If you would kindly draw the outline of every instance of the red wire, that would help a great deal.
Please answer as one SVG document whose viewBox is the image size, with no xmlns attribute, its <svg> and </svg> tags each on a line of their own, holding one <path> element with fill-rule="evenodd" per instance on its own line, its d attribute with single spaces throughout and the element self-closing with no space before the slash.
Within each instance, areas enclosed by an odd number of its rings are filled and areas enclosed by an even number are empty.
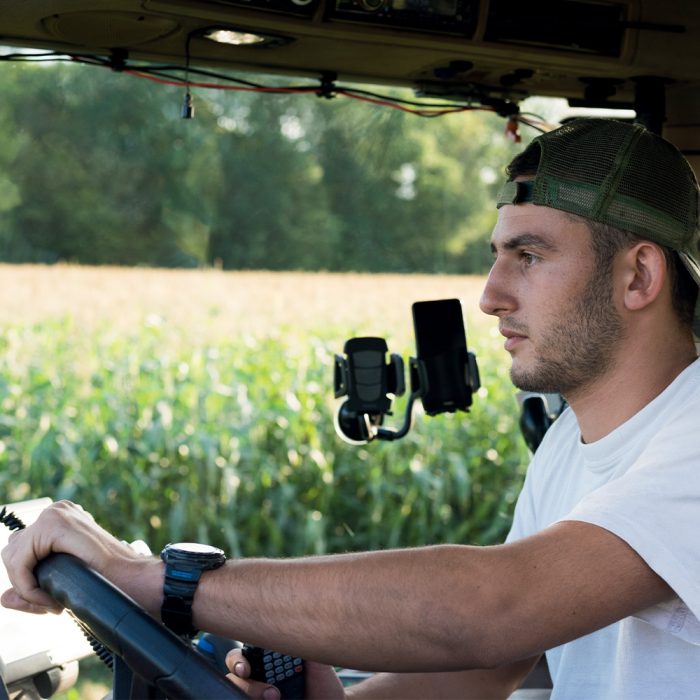
<svg viewBox="0 0 700 700">
<path fill-rule="evenodd" d="M 288 88 L 282 87 L 249 86 L 231 85 L 224 85 L 216 83 L 181 81 L 163 78 L 132 69 L 127 69 L 122 72 L 161 84 L 173 86 L 186 87 L 268 93 L 296 94 L 313 93 L 319 93 L 319 88 L 313 86 Z M 462 107 L 453 107 L 441 109 L 424 109 L 407 107 L 389 100 L 384 100 L 363 95 L 359 95 L 341 89 L 333 94 L 342 95 L 350 98 L 380 106 L 389 107 L 420 116 L 431 117 L 460 112 L 479 110 L 493 111 L 492 108 L 466 106 Z"/>
<path fill-rule="evenodd" d="M 341 91 L 337 94 L 341 94 L 351 98 L 381 106 L 391 107 L 409 113 L 424 116 L 438 116 L 452 113 L 475 110 L 484 108 L 468 106 L 462 107 L 455 107 L 439 109 L 417 109 L 404 106 L 397 103 L 363 95 L 358 95 L 351 92 Z"/>
</svg>

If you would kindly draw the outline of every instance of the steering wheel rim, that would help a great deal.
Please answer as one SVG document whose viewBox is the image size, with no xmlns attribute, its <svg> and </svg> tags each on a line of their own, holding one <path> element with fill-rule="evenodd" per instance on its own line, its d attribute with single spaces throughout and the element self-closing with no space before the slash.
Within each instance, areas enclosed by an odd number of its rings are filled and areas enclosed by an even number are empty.
<svg viewBox="0 0 700 700">
<path fill-rule="evenodd" d="M 95 637 L 126 663 L 133 672 L 165 694 L 169 700 L 200 700 L 205 697 L 220 700 L 248 700 L 248 696 L 229 681 L 213 666 L 189 645 L 154 619 L 133 600 L 99 574 L 85 565 L 77 558 L 67 554 L 52 554 L 37 565 L 35 574 L 41 588 L 69 610 L 91 630 Z"/>
</svg>

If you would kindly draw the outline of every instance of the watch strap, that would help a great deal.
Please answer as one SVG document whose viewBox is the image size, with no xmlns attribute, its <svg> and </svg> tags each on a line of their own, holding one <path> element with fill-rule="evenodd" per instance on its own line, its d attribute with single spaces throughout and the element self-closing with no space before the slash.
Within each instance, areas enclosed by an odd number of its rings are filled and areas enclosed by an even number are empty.
<svg viewBox="0 0 700 700">
<path fill-rule="evenodd" d="M 225 558 L 222 551 L 220 556 L 209 557 L 189 556 L 166 547 L 160 555 L 166 564 L 163 592 L 163 601 L 161 607 L 161 620 L 170 630 L 181 636 L 193 637 L 198 631 L 192 624 L 192 608 L 194 597 L 202 572 L 218 568 L 224 564 Z"/>
<path fill-rule="evenodd" d="M 197 632 L 192 623 L 192 597 L 188 600 L 184 598 L 165 594 L 161 608 L 161 618 L 163 623 L 172 631 L 180 636 L 194 636 Z"/>
</svg>

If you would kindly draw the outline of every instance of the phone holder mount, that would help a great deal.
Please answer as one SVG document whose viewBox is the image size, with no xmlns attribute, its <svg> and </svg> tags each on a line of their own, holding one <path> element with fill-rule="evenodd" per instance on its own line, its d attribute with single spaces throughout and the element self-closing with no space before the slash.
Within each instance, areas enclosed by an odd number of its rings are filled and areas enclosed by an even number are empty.
<svg viewBox="0 0 700 700">
<path fill-rule="evenodd" d="M 416 400 L 425 397 L 429 389 L 440 389 L 430 384 L 430 375 L 451 377 L 455 374 L 451 365 L 457 364 L 457 374 L 464 383 L 459 388 L 460 399 L 456 401 L 445 399 L 438 408 L 432 403 L 430 407 L 424 406 L 428 415 L 459 410 L 468 411 L 472 401 L 472 395 L 480 386 L 479 374 L 475 355 L 465 350 L 456 356 L 452 354 L 430 362 L 434 366 L 430 369 L 423 359 L 411 357 L 409 361 L 410 375 L 410 393 L 407 400 L 403 425 L 398 429 L 383 427 L 384 417 L 391 414 L 392 396 L 403 396 L 406 390 L 404 374 L 404 362 L 400 355 L 392 353 L 387 363 L 388 346 L 384 339 L 376 337 L 359 337 L 350 339 L 344 344 L 344 355 L 336 354 L 334 370 L 334 392 L 336 398 L 348 397 L 336 411 L 334 422 L 337 433 L 345 441 L 358 446 L 376 440 L 392 441 L 405 437 L 412 427 L 413 407 Z"/>
</svg>

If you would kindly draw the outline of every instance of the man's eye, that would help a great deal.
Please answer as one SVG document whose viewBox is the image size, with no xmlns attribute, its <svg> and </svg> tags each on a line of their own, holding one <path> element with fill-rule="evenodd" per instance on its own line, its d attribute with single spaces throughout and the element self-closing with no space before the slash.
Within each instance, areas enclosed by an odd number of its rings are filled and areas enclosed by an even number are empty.
<svg viewBox="0 0 700 700">
<path fill-rule="evenodd" d="M 526 251 L 521 251 L 520 256 L 521 260 L 527 265 L 531 265 L 535 263 L 537 259 L 535 255 Z"/>
</svg>

